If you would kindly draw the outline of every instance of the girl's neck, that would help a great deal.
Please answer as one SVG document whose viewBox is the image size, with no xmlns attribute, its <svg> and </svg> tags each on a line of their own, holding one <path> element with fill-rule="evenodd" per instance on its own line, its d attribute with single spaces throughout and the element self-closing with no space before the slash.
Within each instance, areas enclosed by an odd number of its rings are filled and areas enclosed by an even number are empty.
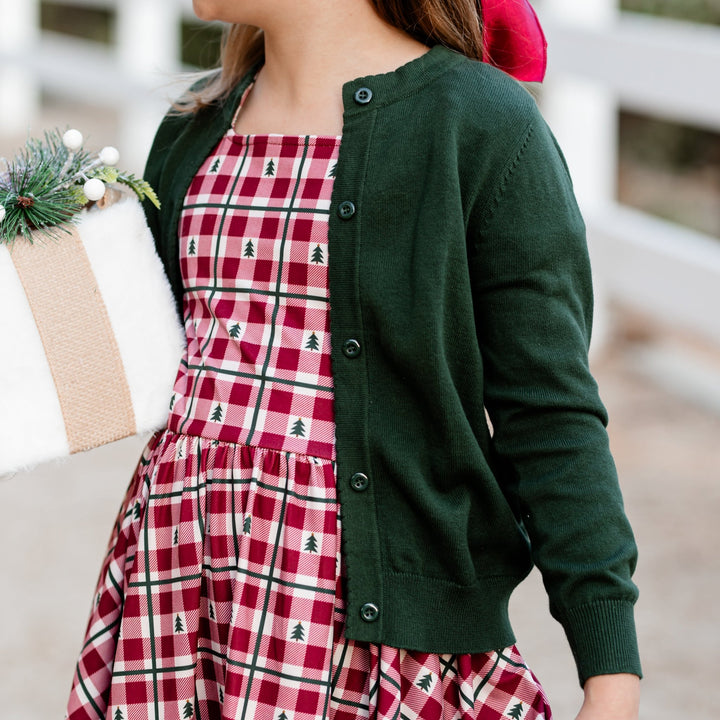
<svg viewBox="0 0 720 720">
<path fill-rule="evenodd" d="M 265 32 L 265 63 L 237 120 L 236 129 L 239 133 L 270 132 L 293 134 L 340 134 L 342 129 L 342 85 L 354 78 L 391 71 L 425 53 L 428 48 L 380 19 L 368 2 L 336 0 L 331 3 L 324 3 L 324 11 L 313 16 L 302 11 L 288 12 L 288 16 L 268 18 L 262 26 Z M 303 7 L 305 3 L 294 3 Z"/>
</svg>

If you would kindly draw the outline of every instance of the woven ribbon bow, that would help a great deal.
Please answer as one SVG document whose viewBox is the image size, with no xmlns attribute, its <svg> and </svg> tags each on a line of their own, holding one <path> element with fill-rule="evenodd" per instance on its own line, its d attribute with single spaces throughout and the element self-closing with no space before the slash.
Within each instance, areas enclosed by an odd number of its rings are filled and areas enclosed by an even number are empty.
<svg viewBox="0 0 720 720">
<path fill-rule="evenodd" d="M 483 61 L 495 66 L 521 81 L 540 82 L 544 78 L 547 60 L 547 43 L 538 19 L 528 0 L 481 0 L 482 7 L 484 38 L 484 48 Z"/>
</svg>

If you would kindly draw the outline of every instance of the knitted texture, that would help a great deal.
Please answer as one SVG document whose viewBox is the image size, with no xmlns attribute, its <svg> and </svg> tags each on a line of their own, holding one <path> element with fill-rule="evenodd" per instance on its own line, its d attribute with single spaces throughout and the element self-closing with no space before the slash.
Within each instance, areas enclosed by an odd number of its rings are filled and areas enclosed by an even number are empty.
<svg viewBox="0 0 720 720">
<path fill-rule="evenodd" d="M 501 72 L 439 46 L 391 73 L 355 79 L 343 85 L 344 127 L 329 218 L 329 275 L 338 486 L 344 521 L 344 553 L 347 566 L 347 637 L 429 652 L 480 652 L 509 645 L 513 638 L 506 611 L 509 595 L 535 562 L 543 574 L 553 614 L 566 626 L 582 680 L 595 670 L 641 672 L 629 610 L 638 593 L 631 579 L 637 551 L 624 511 L 605 428 L 607 417 L 586 362 L 592 315 L 592 287 L 584 230 L 564 161 L 531 96 Z M 190 181 L 227 126 L 255 67 L 224 103 L 188 116 L 168 117 L 157 134 L 145 174 L 164 202 L 161 213 L 148 209 L 148 220 L 180 304 L 177 230 L 180 207 Z M 361 611 L 369 602 L 379 610 L 370 617 Z M 356 488 L 357 473 L 367 477 L 361 493 Z M 495 432 L 486 423 L 486 406 Z"/>
</svg>

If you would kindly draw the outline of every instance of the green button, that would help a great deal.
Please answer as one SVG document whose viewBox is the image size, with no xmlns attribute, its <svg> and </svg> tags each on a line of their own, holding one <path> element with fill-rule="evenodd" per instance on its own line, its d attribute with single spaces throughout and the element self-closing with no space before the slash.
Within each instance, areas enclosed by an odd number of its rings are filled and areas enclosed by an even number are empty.
<svg viewBox="0 0 720 720">
<path fill-rule="evenodd" d="M 361 105 L 368 104 L 372 100 L 373 94 L 369 88 L 365 87 L 361 87 L 355 92 L 354 97 L 355 102 Z"/>
<path fill-rule="evenodd" d="M 363 621 L 370 623 L 377 621 L 379 617 L 379 610 L 378 606 L 373 603 L 365 603 L 360 610 L 360 614 Z"/>
<path fill-rule="evenodd" d="M 340 218 L 344 220 L 348 220 L 353 217 L 356 212 L 356 208 L 354 204 L 350 201 L 344 201 L 339 204 L 337 209 L 337 213 Z"/>
<path fill-rule="evenodd" d="M 362 492 L 368 489 L 369 483 L 369 478 L 363 473 L 358 472 L 353 475 L 351 479 L 351 487 L 357 492 Z"/>
<path fill-rule="evenodd" d="M 354 339 L 349 339 L 344 342 L 342 350 L 345 356 L 350 359 L 355 359 L 360 355 L 361 349 L 360 343 Z"/>
</svg>

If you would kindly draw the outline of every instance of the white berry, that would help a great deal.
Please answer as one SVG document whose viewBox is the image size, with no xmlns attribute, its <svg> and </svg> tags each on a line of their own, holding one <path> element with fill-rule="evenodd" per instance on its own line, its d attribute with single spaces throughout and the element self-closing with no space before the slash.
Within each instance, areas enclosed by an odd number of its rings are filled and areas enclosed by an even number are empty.
<svg viewBox="0 0 720 720">
<path fill-rule="evenodd" d="M 119 161 L 120 157 L 119 152 L 115 147 L 111 146 L 106 146 L 101 150 L 99 154 L 99 158 L 102 164 L 106 166 L 115 166 Z"/>
<path fill-rule="evenodd" d="M 6 215 L 6 211 L 4 207 L 0 206 L 0 223 L 3 221 Z"/>
<path fill-rule="evenodd" d="M 105 196 L 105 184 L 99 178 L 93 178 L 84 183 L 83 191 L 89 201 L 99 201 Z"/>
<path fill-rule="evenodd" d="M 74 152 L 80 149 L 83 143 L 83 137 L 82 133 L 75 129 L 70 129 L 64 133 L 62 140 L 65 147 L 72 152 Z"/>
</svg>

